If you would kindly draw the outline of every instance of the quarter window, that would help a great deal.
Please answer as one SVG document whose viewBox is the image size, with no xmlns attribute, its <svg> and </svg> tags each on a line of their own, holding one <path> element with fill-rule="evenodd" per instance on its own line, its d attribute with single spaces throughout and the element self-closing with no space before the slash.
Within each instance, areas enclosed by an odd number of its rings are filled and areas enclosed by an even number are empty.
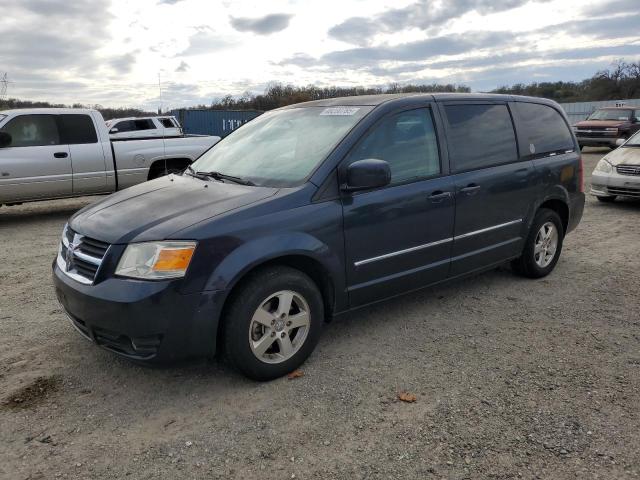
<svg viewBox="0 0 640 480">
<path fill-rule="evenodd" d="M 461 171 L 470 170 L 514 162 L 518 159 L 515 133 L 507 106 L 502 104 L 469 104 L 465 105 L 445 105 L 446 119 L 448 126 L 447 140 L 454 171 Z"/>
<path fill-rule="evenodd" d="M 524 153 L 539 156 L 554 152 L 565 151 L 574 149 L 574 142 L 569 128 L 560 113 L 551 107 L 539 104 L 517 102 L 515 108 L 518 114 L 519 122 L 522 132 L 521 144 L 524 150 Z"/>
<path fill-rule="evenodd" d="M 60 130 L 62 139 L 62 143 L 72 145 L 97 143 L 98 142 L 96 131 L 92 119 L 88 115 L 78 114 L 64 114 L 59 116 L 60 120 Z"/>
<path fill-rule="evenodd" d="M 12 143 L 8 146 L 15 147 L 25 147 L 38 146 L 59 145 L 60 141 L 58 129 L 55 116 L 51 115 L 21 115 L 9 121 L 2 129 L 12 136 Z"/>
<path fill-rule="evenodd" d="M 429 109 L 416 109 L 389 116 L 376 125 L 373 130 L 366 135 L 348 156 L 348 163 L 364 159 L 380 159 L 389 162 L 392 175 L 391 182 L 396 183 L 433 176 L 440 173 L 440 165 L 436 134 L 431 114 Z"/>
</svg>

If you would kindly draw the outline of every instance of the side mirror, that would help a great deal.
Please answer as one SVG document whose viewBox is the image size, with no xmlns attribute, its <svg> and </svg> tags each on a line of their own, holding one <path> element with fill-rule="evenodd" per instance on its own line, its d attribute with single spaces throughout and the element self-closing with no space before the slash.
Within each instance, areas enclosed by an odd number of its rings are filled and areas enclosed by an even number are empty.
<svg viewBox="0 0 640 480">
<path fill-rule="evenodd" d="M 622 145 L 626 142 L 626 139 L 622 138 L 618 138 L 617 140 L 616 138 L 615 145 L 618 147 Z"/>
<path fill-rule="evenodd" d="M 12 142 L 12 137 L 9 133 L 2 131 L 0 131 L 0 148 L 2 148 L 10 146 Z"/>
<path fill-rule="evenodd" d="M 112 134 L 118 133 L 118 131 L 119 131 L 117 127 L 113 127 L 115 128 L 110 129 L 109 133 Z"/>
<path fill-rule="evenodd" d="M 342 187 L 343 190 L 352 191 L 383 187 L 389 184 L 391 180 L 391 170 L 387 161 L 376 159 L 363 159 L 352 163 L 347 167 L 346 176 L 346 182 Z"/>
<path fill-rule="evenodd" d="M 631 117 L 631 120 L 630 120 L 632 124 L 638 123 L 638 118 L 636 117 Z"/>
</svg>

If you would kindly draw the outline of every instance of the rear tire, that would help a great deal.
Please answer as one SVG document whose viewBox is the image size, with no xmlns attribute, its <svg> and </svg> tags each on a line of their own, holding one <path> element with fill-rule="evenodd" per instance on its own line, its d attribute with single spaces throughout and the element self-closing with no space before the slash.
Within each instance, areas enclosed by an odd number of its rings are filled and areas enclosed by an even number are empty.
<svg viewBox="0 0 640 480">
<path fill-rule="evenodd" d="M 316 284 L 306 275 L 300 271 L 289 267 L 277 266 L 259 271 L 248 278 L 233 295 L 223 321 L 223 347 L 225 356 L 235 368 L 251 379 L 262 381 L 278 378 L 292 371 L 303 363 L 312 352 L 319 340 L 324 321 L 324 306 L 322 296 Z"/>
<path fill-rule="evenodd" d="M 564 229 L 559 215 L 553 210 L 542 208 L 536 214 L 533 221 L 521 256 L 512 262 L 513 269 L 521 275 L 530 278 L 540 278 L 549 274 L 555 267 L 561 253 L 564 235 Z"/>
<path fill-rule="evenodd" d="M 615 201 L 617 197 L 618 196 L 598 196 L 596 197 L 600 202 L 607 203 L 611 203 Z"/>
</svg>

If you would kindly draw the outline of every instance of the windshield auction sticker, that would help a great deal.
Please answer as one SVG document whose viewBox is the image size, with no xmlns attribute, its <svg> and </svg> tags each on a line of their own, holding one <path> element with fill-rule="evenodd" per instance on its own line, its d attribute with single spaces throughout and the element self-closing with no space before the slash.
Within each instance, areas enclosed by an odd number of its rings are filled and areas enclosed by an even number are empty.
<svg viewBox="0 0 640 480">
<path fill-rule="evenodd" d="M 330 107 L 324 109 L 319 115 L 340 116 L 350 116 L 355 114 L 359 109 L 358 107 Z"/>
</svg>

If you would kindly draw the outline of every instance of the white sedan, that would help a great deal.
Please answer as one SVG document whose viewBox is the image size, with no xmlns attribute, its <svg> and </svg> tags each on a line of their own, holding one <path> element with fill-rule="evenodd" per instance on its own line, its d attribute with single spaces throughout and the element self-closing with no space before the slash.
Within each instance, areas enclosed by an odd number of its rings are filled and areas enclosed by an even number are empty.
<svg viewBox="0 0 640 480">
<path fill-rule="evenodd" d="M 591 183 L 591 194 L 597 197 L 602 202 L 612 202 L 618 197 L 640 198 L 640 131 L 619 145 L 617 149 L 608 154 L 599 161 L 592 174 Z"/>
</svg>

